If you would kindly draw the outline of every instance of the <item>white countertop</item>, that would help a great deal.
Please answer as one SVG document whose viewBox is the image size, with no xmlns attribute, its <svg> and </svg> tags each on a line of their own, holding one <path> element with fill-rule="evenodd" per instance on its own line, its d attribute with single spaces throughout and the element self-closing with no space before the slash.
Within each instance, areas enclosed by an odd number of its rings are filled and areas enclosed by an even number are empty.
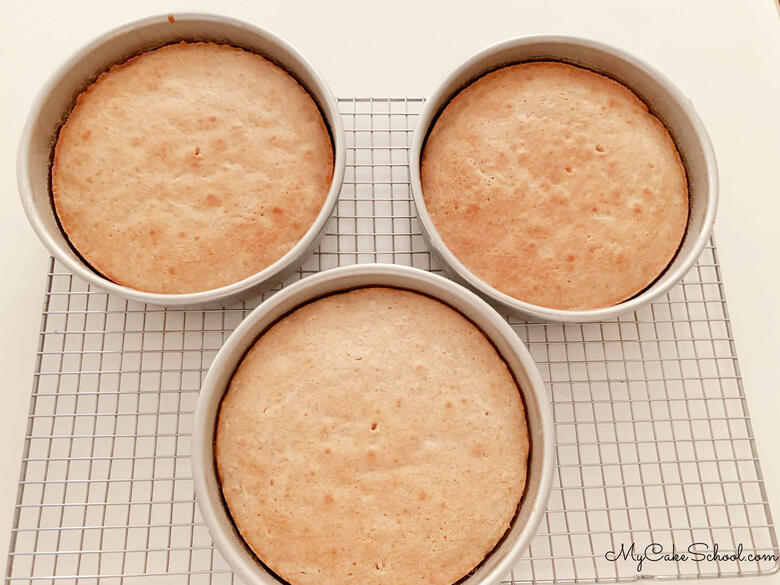
<svg viewBox="0 0 780 585">
<path fill-rule="evenodd" d="M 574 34 L 614 44 L 645 59 L 667 74 L 691 98 L 711 135 L 720 165 L 721 201 L 715 230 L 736 344 L 763 473 L 776 521 L 780 516 L 780 459 L 775 452 L 780 436 L 780 310 L 774 296 L 780 288 L 780 231 L 777 227 L 780 206 L 780 17 L 774 0 L 551 0 L 546 2 L 484 1 L 467 3 L 396 0 L 373 4 L 363 1 L 312 2 L 307 7 L 292 2 L 169 0 L 163 8 L 169 11 L 214 11 L 251 21 L 280 35 L 301 51 L 326 78 L 337 96 L 425 96 L 452 66 L 483 47 L 511 37 L 542 33 Z M 77 2 L 11 0 L 6 3 L 0 26 L 0 59 L 3 82 L 0 97 L 0 177 L 5 205 L 0 222 L 0 363 L 4 378 L 0 424 L 0 561 L 5 566 L 29 400 L 48 255 L 29 227 L 17 197 L 15 173 L 16 146 L 32 97 L 53 69 L 73 51 L 92 38 L 131 19 L 161 12 L 160 3 L 146 0 L 115 4 L 93 0 Z M 738 583 L 780 583 L 780 574 L 771 577 L 743 579 Z"/>
</svg>

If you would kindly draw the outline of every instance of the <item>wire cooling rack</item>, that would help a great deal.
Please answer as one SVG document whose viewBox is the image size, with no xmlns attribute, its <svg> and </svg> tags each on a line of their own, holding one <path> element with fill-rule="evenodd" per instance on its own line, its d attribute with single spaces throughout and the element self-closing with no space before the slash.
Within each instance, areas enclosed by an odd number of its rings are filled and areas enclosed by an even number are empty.
<svg viewBox="0 0 780 585">
<path fill-rule="evenodd" d="M 547 513 L 532 544 L 504 582 L 514 584 L 630 581 L 650 577 L 705 577 L 767 574 L 778 570 L 778 549 L 742 387 L 714 245 L 709 245 L 687 277 L 664 298 L 628 317 L 608 322 L 566 325 L 509 320 L 536 360 L 553 401 L 557 446 L 557 470 Z M 110 296 L 81 282 L 51 260 L 7 576 L 8 583 L 233 583 L 238 581 L 212 543 L 195 505 L 189 458 L 193 416 L 201 380 L 224 339 L 262 298 L 218 310 L 195 311 L 165 310 Z M 320 248 L 290 281 L 327 268 L 363 262 L 390 262 L 437 270 L 424 244 L 411 198 L 407 165 L 409 140 L 422 100 L 408 98 L 340 100 L 349 142 L 347 174 L 341 197 Z M 640 569 L 627 551 L 633 542 L 635 555 L 654 543 L 669 552 L 685 553 L 691 544 L 719 556 L 710 560 L 646 560 Z M 622 547 L 629 558 L 610 560 Z"/>
</svg>

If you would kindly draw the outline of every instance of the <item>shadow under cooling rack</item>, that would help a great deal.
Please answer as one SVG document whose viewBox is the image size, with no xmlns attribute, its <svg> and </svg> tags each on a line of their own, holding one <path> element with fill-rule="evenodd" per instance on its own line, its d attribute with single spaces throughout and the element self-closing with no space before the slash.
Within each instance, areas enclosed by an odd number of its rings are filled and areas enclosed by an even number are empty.
<svg viewBox="0 0 780 585">
<path fill-rule="evenodd" d="M 557 470 L 548 510 L 533 543 L 504 581 L 511 584 L 633 581 L 641 577 L 706 577 L 767 574 L 778 570 L 778 550 L 736 358 L 715 247 L 711 243 L 685 279 L 664 298 L 625 318 L 609 322 L 571 325 L 510 321 L 538 364 L 552 399 L 557 437 Z M 195 311 L 166 310 L 119 299 L 88 286 L 51 261 L 7 575 L 8 583 L 233 583 L 237 580 L 212 543 L 195 506 L 189 458 L 193 415 L 202 378 L 218 349 L 232 330 L 263 298 L 217 310 Z M 363 262 L 393 262 L 437 271 L 422 238 L 409 188 L 408 145 L 423 100 L 410 98 L 340 100 L 349 144 L 345 185 L 321 246 L 290 281 L 324 269 Z M 694 542 L 711 549 L 717 543 L 720 557 L 707 561 L 645 561 L 640 572 L 635 560 L 607 560 L 608 553 L 634 544 L 638 554 L 653 542 L 681 553 Z"/>
</svg>

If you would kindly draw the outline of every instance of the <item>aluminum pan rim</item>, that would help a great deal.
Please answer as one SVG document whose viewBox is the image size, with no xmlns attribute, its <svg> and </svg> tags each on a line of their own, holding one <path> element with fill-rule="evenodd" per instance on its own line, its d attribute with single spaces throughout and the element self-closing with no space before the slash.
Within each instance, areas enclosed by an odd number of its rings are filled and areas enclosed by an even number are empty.
<svg viewBox="0 0 780 585">
<path fill-rule="evenodd" d="M 70 75 L 75 66 L 87 55 L 108 43 L 118 36 L 140 30 L 169 18 L 168 14 L 147 17 L 124 24 L 103 34 L 84 45 L 54 71 L 36 95 L 22 133 L 17 156 L 17 181 L 22 205 L 31 225 L 41 241 L 54 257 L 78 277 L 106 291 L 128 299 L 155 305 L 183 307 L 199 307 L 237 299 L 250 294 L 256 289 L 275 283 L 281 275 L 299 265 L 321 238 L 337 202 L 343 181 L 346 163 L 346 140 L 337 100 L 324 80 L 303 55 L 279 37 L 264 29 L 241 20 L 214 14 L 202 13 L 178 13 L 173 15 L 176 22 L 198 22 L 242 28 L 287 53 L 299 68 L 315 81 L 317 89 L 325 100 L 320 100 L 310 93 L 324 115 L 333 141 L 334 155 L 333 177 L 328 194 L 318 216 L 301 239 L 283 256 L 266 268 L 238 282 L 214 289 L 192 293 L 172 294 L 146 292 L 118 284 L 100 275 L 90 266 L 72 255 L 67 236 L 60 228 L 60 235 L 65 239 L 65 247 L 44 223 L 34 203 L 34 195 L 28 173 L 33 137 L 37 123 L 59 81 Z"/>
<path fill-rule="evenodd" d="M 665 293 L 684 277 L 697 260 L 710 237 L 717 210 L 718 190 L 718 174 L 715 153 L 705 127 L 690 101 L 673 83 L 654 67 L 618 48 L 592 40 L 563 35 L 535 35 L 512 39 L 492 45 L 463 61 L 444 78 L 426 101 L 415 128 L 410 149 L 410 170 L 411 190 L 426 242 L 434 253 L 451 273 L 494 303 L 514 314 L 553 322 L 573 322 L 604 321 L 635 310 Z M 476 65 L 507 49 L 522 48 L 546 43 L 556 43 L 585 48 L 607 54 L 652 77 L 683 112 L 694 129 L 704 156 L 709 186 L 703 227 L 695 236 L 694 244 L 676 268 L 663 271 L 664 280 L 655 282 L 639 294 L 614 306 L 584 310 L 561 310 L 537 305 L 514 298 L 496 289 L 472 273 L 446 246 L 431 220 L 423 197 L 420 176 L 420 160 L 426 138 L 439 113 L 454 94 L 448 89 L 452 82 Z M 690 223 L 686 229 L 686 239 L 691 228 Z M 483 69 L 482 74 L 488 73 L 492 68 Z"/>
<path fill-rule="evenodd" d="M 498 347 L 511 348 L 500 352 L 517 378 L 525 381 L 522 390 L 527 412 L 535 412 L 534 418 L 528 415 L 530 435 L 535 436 L 530 454 L 526 493 L 520 507 L 519 515 L 525 522 L 514 522 L 507 535 L 476 572 L 462 582 L 466 585 L 490 585 L 499 581 L 511 569 L 534 535 L 547 507 L 555 465 L 552 411 L 547 392 L 538 370 L 525 346 L 508 323 L 479 296 L 446 278 L 415 268 L 389 264 L 365 264 L 331 269 L 303 279 L 275 294 L 247 316 L 225 342 L 210 367 L 201 389 L 194 421 L 192 448 L 193 479 L 198 506 L 215 543 L 231 566 L 251 584 L 278 585 L 282 582 L 258 563 L 234 528 L 222 497 L 214 465 L 213 440 L 218 409 L 230 378 L 245 352 L 262 332 L 280 317 L 304 303 L 335 292 L 366 286 L 391 286 L 418 291 L 451 304 L 453 300 L 459 305 L 455 308 L 482 328 L 487 325 L 499 334 L 486 336 Z"/>
</svg>

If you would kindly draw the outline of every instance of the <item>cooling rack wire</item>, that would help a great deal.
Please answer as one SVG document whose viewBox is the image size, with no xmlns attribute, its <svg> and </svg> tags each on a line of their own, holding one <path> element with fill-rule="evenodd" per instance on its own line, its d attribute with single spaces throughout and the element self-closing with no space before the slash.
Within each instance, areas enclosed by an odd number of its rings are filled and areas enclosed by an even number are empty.
<svg viewBox="0 0 780 585">
<path fill-rule="evenodd" d="M 779 554 L 740 377 L 715 247 L 711 242 L 685 280 L 662 299 L 628 317 L 608 322 L 566 325 L 509 320 L 539 366 L 553 403 L 557 446 L 557 470 L 547 513 L 531 546 L 504 581 L 511 584 L 633 581 L 650 577 L 709 577 L 768 574 L 778 570 L 778 562 L 767 557 L 747 561 L 747 556 Z M 230 584 L 238 581 L 214 547 L 196 509 L 189 460 L 193 416 L 201 380 L 221 344 L 240 321 L 263 298 L 217 310 L 193 311 L 165 310 L 110 296 L 81 282 L 52 259 L 50 263 L 6 583 L 135 583 Z M 320 248 L 288 282 L 328 268 L 364 262 L 391 262 L 438 271 L 422 238 L 410 192 L 408 172 L 408 143 L 423 100 L 411 98 L 340 99 L 349 144 L 344 188 Z M 743 560 L 645 562 L 640 573 L 632 560 L 607 561 L 606 554 L 636 542 L 637 553 L 653 542 L 680 551 L 695 543 L 718 544 L 722 557 L 742 548 Z"/>
</svg>

